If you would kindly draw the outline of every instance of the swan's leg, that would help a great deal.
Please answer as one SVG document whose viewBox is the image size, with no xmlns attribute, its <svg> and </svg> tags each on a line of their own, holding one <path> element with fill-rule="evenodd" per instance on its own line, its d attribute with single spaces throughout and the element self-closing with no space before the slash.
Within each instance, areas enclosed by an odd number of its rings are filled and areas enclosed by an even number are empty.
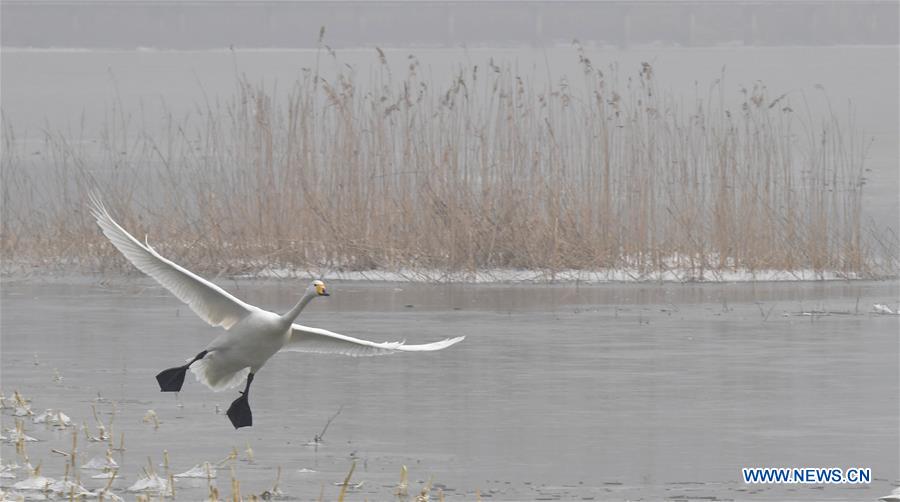
<svg viewBox="0 0 900 502">
<path fill-rule="evenodd" d="M 252 425 L 252 415 L 248 400 L 250 386 L 255 375 L 252 372 L 248 374 L 246 386 L 241 396 L 232 403 L 227 412 L 227 415 L 236 429 L 243 427 Z"/>
<path fill-rule="evenodd" d="M 181 390 L 185 377 L 186 372 L 191 364 L 201 359 L 208 353 L 205 350 L 198 354 L 189 362 L 185 365 L 178 367 L 167 369 L 159 373 L 156 377 L 162 392 L 177 392 Z"/>
</svg>

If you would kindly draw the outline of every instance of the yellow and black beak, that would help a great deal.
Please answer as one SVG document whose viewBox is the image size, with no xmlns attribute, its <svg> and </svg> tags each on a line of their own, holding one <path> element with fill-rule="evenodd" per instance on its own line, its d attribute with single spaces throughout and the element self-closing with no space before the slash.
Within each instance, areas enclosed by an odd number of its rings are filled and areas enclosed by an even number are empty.
<svg viewBox="0 0 900 502">
<path fill-rule="evenodd" d="M 326 290 L 326 286 L 322 283 L 318 283 L 317 285 L 316 283 L 316 291 L 319 296 L 331 296 L 328 294 Z"/>
</svg>

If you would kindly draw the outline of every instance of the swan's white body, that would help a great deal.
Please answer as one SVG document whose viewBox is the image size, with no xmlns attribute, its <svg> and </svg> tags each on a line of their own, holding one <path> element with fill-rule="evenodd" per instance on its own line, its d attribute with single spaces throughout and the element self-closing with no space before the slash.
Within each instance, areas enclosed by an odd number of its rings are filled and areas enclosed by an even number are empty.
<svg viewBox="0 0 900 502">
<path fill-rule="evenodd" d="M 433 351 L 445 348 L 462 341 L 464 336 L 422 345 L 407 345 L 403 342 L 372 342 L 297 324 L 293 321 L 314 297 L 326 295 L 324 283 L 315 281 L 296 305 L 283 315 L 267 311 L 241 301 L 221 288 L 160 255 L 147 244 L 137 240 L 114 221 L 98 197 L 91 196 L 91 210 L 104 234 L 119 251 L 140 270 L 154 279 L 186 304 L 202 319 L 213 326 L 220 326 L 226 330 L 207 346 L 205 356 L 193 363 L 190 368 L 199 381 L 218 391 L 239 385 L 249 373 L 255 374 L 271 357 L 280 351 L 288 351 L 365 356 L 386 354 L 398 351 Z"/>
<path fill-rule="evenodd" d="M 222 390 L 239 385 L 249 372 L 256 373 L 265 363 L 270 358 L 284 347 L 291 337 L 292 331 L 291 324 L 283 321 L 279 315 L 264 310 L 260 310 L 249 314 L 232 328 L 214 339 L 206 348 L 208 355 L 191 366 L 191 370 L 198 380 L 214 390 Z"/>
</svg>

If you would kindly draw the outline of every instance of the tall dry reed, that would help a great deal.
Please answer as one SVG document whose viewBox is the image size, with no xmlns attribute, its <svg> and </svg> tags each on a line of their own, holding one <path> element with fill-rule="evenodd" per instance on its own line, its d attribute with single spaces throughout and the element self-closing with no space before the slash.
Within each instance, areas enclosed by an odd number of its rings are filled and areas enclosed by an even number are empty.
<svg viewBox="0 0 900 502">
<path fill-rule="evenodd" d="M 850 125 L 833 114 L 814 119 L 802 94 L 771 96 L 761 83 L 742 91 L 737 107 L 722 81 L 688 99 L 667 93 L 648 63 L 639 68 L 597 67 L 576 47 L 583 73 L 544 85 L 501 64 L 461 66 L 451 80 L 440 85 L 422 77 L 418 59 L 409 55 L 406 73 L 393 75 L 381 50 L 367 78 L 341 64 L 333 74 L 308 67 L 286 92 L 237 77 L 233 96 L 199 103 L 191 119 L 178 120 L 171 111 L 160 130 L 134 130 L 134 121 L 118 102 L 110 109 L 99 145 L 48 132 L 41 156 L 30 156 L 18 149 L 13 127 L 4 120 L 2 252 L 8 263 L 78 264 L 94 270 L 124 263 L 99 235 L 84 206 L 87 190 L 97 185 L 120 223 L 168 255 L 206 273 L 252 272 L 269 266 L 345 270 L 440 270 L 457 273 L 500 268 L 560 270 L 629 269 L 639 276 L 677 269 L 684 279 L 702 279 L 719 270 L 810 270 L 863 278 L 896 273 L 896 236 L 866 231 L 862 221 L 864 149 Z"/>
</svg>

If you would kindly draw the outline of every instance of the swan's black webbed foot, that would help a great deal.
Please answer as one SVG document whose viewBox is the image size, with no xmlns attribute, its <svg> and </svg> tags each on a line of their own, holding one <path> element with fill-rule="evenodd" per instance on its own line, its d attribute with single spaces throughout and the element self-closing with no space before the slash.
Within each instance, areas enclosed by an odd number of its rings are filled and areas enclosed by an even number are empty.
<svg viewBox="0 0 900 502">
<path fill-rule="evenodd" d="M 227 411 L 227 415 L 236 429 L 243 427 L 252 426 L 252 413 L 250 408 L 248 399 L 249 395 L 249 388 L 254 376 L 253 373 L 249 373 L 246 386 L 240 397 L 233 402 Z"/>
<path fill-rule="evenodd" d="M 236 429 L 248 426 L 252 426 L 252 414 L 246 394 L 243 394 L 232 403 L 227 412 L 227 415 Z"/>
<path fill-rule="evenodd" d="M 181 390 L 184 382 L 186 372 L 192 363 L 203 358 L 208 352 L 204 351 L 195 356 L 190 362 L 183 366 L 167 369 L 159 373 L 156 377 L 162 392 L 177 392 Z"/>
<path fill-rule="evenodd" d="M 159 373 L 156 377 L 162 392 L 176 392 L 180 391 L 183 385 L 187 368 L 185 367 L 178 367 L 167 369 Z"/>
</svg>

